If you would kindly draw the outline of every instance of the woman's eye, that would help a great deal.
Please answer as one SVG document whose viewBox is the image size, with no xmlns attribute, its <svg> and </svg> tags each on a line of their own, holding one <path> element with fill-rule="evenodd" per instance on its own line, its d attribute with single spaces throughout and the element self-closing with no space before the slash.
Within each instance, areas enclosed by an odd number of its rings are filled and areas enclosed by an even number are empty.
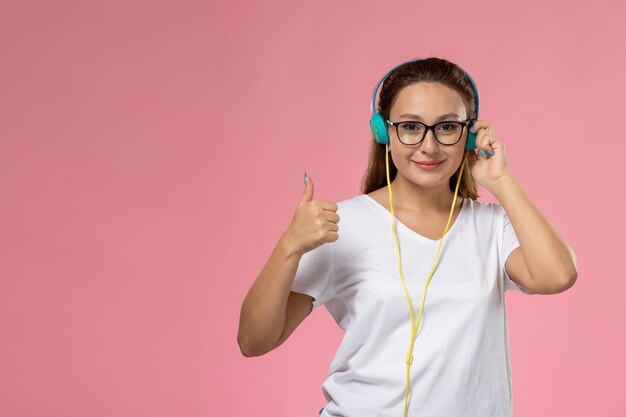
<svg viewBox="0 0 626 417">
<path fill-rule="evenodd" d="M 457 125 L 456 124 L 452 124 L 448 123 L 449 124 L 444 124 L 440 126 L 440 129 L 444 131 L 452 131 L 456 129 L 457 127 Z"/>
<path fill-rule="evenodd" d="M 403 127 L 405 129 L 411 131 L 421 130 L 421 126 L 420 125 L 412 124 L 404 124 Z"/>
</svg>

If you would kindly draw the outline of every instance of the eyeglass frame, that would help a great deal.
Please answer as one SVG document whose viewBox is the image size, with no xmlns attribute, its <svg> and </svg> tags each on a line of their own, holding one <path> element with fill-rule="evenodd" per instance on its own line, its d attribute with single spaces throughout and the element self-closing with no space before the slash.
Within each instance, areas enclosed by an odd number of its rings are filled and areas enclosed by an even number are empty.
<svg viewBox="0 0 626 417">
<path fill-rule="evenodd" d="M 459 143 L 463 135 L 464 128 L 468 123 L 471 119 L 467 119 L 464 121 L 459 121 L 453 120 L 443 121 L 439 122 L 434 125 L 428 125 L 422 122 L 416 121 L 407 121 L 393 122 L 387 119 L 386 122 L 387 124 L 395 127 L 398 139 L 403 145 L 408 146 L 415 146 L 420 144 L 425 138 L 428 132 L 428 131 L 432 129 L 434 137 L 438 143 L 444 146 L 453 146 Z M 421 140 L 413 144 L 407 144 L 403 142 L 400 138 L 399 134 L 398 127 L 400 123 L 418 123 L 426 127 L 426 129 L 423 136 Z M 437 136 L 434 128 L 443 123 L 457 123 L 461 124 L 462 128 L 460 133 L 459 138 L 455 143 L 451 144 L 445 144 L 440 141 Z"/>
</svg>

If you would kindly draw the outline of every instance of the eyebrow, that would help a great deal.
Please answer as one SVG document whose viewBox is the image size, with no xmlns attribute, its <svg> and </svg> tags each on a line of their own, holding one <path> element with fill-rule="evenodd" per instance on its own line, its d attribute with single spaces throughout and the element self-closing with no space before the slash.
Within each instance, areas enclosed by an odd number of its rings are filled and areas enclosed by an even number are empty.
<svg viewBox="0 0 626 417">
<path fill-rule="evenodd" d="M 440 116 L 436 119 L 437 121 L 445 119 L 452 117 L 460 118 L 460 116 L 455 113 L 447 113 L 445 114 Z M 420 116 L 413 114 L 404 114 L 399 116 L 400 117 L 415 118 L 413 119 L 423 120 Z"/>
</svg>

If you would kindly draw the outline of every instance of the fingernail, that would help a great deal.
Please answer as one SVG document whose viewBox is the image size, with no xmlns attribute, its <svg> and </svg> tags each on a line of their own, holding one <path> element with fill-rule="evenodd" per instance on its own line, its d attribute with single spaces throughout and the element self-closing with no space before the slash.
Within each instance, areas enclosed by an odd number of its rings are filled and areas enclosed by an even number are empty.
<svg viewBox="0 0 626 417">
<path fill-rule="evenodd" d="M 481 149 L 480 151 L 484 157 L 488 157 L 487 156 L 484 150 Z"/>
<path fill-rule="evenodd" d="M 492 151 L 486 151 L 492 155 L 494 155 L 494 152 Z"/>
<path fill-rule="evenodd" d="M 305 170 L 304 175 L 304 183 L 306 186 L 306 177 L 307 175 Z"/>
</svg>

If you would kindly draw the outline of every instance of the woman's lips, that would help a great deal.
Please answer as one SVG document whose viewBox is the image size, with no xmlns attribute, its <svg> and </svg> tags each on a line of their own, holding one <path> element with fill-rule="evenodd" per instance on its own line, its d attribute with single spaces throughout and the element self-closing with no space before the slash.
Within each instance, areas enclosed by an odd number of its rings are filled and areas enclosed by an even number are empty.
<svg viewBox="0 0 626 417">
<path fill-rule="evenodd" d="M 432 170 L 437 168 L 442 165 L 442 163 L 445 161 L 440 161 L 435 163 L 433 162 L 429 162 L 421 163 L 413 161 L 414 162 L 415 162 L 417 166 L 425 170 Z"/>
</svg>

